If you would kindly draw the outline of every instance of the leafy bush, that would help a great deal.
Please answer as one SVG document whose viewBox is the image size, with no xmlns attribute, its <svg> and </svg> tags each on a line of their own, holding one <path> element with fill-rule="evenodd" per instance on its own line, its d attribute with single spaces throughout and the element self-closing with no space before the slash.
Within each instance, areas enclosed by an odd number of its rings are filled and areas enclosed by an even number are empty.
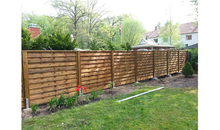
<svg viewBox="0 0 220 130">
<path fill-rule="evenodd" d="M 108 50 L 116 50 L 116 48 L 112 42 L 108 40 L 107 42 L 107 46 Z"/>
<path fill-rule="evenodd" d="M 45 37 L 47 36 L 45 36 L 41 34 L 36 37 L 35 38 L 32 42 L 31 47 L 30 49 L 33 50 L 42 50 L 47 48 L 48 44 L 48 39 Z"/>
<path fill-rule="evenodd" d="M 32 112 L 36 113 L 36 112 L 38 108 L 39 103 L 38 105 L 36 104 L 32 104 L 31 106 Z"/>
<path fill-rule="evenodd" d="M 78 45 L 76 39 L 76 38 L 72 41 L 70 33 L 64 34 L 66 33 L 62 33 L 58 31 L 54 32 L 50 33 L 52 34 L 48 34 L 48 46 L 49 44 L 48 50 L 49 48 L 49 47 L 53 50 L 74 50 L 77 46 Z"/>
<path fill-rule="evenodd" d="M 123 51 L 124 50 L 132 50 L 131 45 L 131 43 L 130 45 L 128 41 L 127 43 L 121 45 Z"/>
<path fill-rule="evenodd" d="M 90 50 L 99 50 L 100 46 L 94 39 L 90 44 Z"/>
<path fill-rule="evenodd" d="M 189 54 L 190 52 L 189 57 L 189 61 L 192 66 L 194 70 L 198 70 L 198 48 L 194 48 L 194 49 L 189 50 Z"/>
<path fill-rule="evenodd" d="M 182 69 L 182 75 L 183 73 L 186 77 L 190 75 L 193 75 L 194 72 L 192 67 L 190 63 L 187 61 L 185 65 Z"/>
<path fill-rule="evenodd" d="M 30 50 L 31 48 L 31 41 L 32 41 L 31 37 L 31 33 L 28 33 L 28 29 L 26 29 L 22 27 L 22 35 L 21 40 L 22 38 L 22 50 Z"/>
</svg>

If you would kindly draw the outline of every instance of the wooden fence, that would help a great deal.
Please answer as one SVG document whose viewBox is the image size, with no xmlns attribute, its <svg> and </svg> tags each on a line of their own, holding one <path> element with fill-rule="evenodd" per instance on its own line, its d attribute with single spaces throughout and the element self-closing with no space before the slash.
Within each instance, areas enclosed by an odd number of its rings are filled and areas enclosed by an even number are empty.
<svg viewBox="0 0 220 130">
<path fill-rule="evenodd" d="M 36 51 L 32 50 L 22 51 L 22 108 L 25 108 L 26 104 L 25 98 L 29 98 L 29 106 L 34 103 L 41 104 L 46 103 L 53 97 L 59 97 L 62 92 L 69 95 L 73 96 L 78 85 L 84 86 L 88 87 L 86 93 L 91 92 L 93 88 L 95 90 L 108 88 L 108 84 L 114 81 L 115 86 L 131 83 L 138 81 L 166 75 L 174 73 L 181 71 L 188 57 L 188 51 L 72 51 L 66 50 L 61 51 L 55 50 L 51 51 L 47 50 L 40 50 Z"/>
</svg>

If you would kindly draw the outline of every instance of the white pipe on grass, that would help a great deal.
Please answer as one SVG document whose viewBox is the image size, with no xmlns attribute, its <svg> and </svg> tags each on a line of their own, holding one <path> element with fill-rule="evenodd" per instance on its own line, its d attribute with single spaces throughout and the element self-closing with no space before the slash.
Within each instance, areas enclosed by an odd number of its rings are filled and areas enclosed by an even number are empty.
<svg viewBox="0 0 220 130">
<path fill-rule="evenodd" d="M 161 88 L 154 89 L 143 93 L 132 96 L 118 101 L 116 102 L 120 102 L 131 99 L 145 94 L 158 90 L 165 88 L 163 87 L 159 87 Z"/>
</svg>

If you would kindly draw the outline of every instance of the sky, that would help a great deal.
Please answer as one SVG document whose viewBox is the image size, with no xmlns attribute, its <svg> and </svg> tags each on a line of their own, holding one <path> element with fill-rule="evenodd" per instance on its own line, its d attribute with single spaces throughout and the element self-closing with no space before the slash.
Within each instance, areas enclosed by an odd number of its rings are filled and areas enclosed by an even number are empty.
<svg viewBox="0 0 220 130">
<path fill-rule="evenodd" d="M 190 3 L 189 0 L 99 0 L 101 6 L 105 4 L 104 8 L 105 7 L 111 12 L 107 14 L 109 15 L 108 16 L 118 15 L 122 14 L 129 13 L 134 15 L 136 19 L 143 23 L 144 27 L 147 31 L 151 31 L 154 30 L 154 29 L 158 22 L 160 22 L 162 26 L 168 19 L 170 15 L 169 7 L 170 8 L 172 8 L 172 19 L 176 22 L 183 23 L 192 22 L 196 21 L 194 17 L 192 16 L 188 16 L 192 13 L 193 9 L 191 5 L 190 7 Z M 49 0 L 21 0 L 21 12 L 29 12 L 29 13 L 33 12 L 40 15 L 56 15 L 56 10 L 51 7 L 50 4 Z"/>
</svg>

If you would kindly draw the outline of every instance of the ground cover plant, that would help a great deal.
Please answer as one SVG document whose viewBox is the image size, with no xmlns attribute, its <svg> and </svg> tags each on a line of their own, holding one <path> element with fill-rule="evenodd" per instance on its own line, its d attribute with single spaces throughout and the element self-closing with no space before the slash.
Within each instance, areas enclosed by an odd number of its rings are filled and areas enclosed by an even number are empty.
<svg viewBox="0 0 220 130">
<path fill-rule="evenodd" d="M 123 95 L 120 95 L 93 103 L 77 107 L 72 107 L 72 109 L 67 109 L 58 111 L 47 116 L 35 117 L 31 119 L 25 119 L 22 123 L 22 129 L 46 129 L 50 130 L 63 129 L 74 129 L 78 130 L 97 129 L 159 129 L 198 129 L 198 87 L 171 88 L 166 88 L 138 97 L 125 101 L 119 103 L 115 102 L 121 99 L 154 89 L 159 87 L 153 87 L 144 85 L 137 90 L 131 93 Z"/>
</svg>

